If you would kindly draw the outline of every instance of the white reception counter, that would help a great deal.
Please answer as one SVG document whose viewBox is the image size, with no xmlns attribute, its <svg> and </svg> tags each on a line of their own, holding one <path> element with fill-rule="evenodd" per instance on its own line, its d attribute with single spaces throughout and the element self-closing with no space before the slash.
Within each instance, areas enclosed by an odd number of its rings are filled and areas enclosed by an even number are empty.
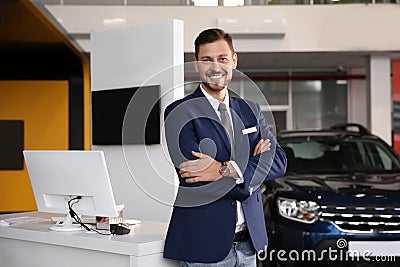
<svg viewBox="0 0 400 267">
<path fill-rule="evenodd" d="M 108 236 L 86 231 L 72 232 L 55 232 L 48 229 L 55 222 L 49 221 L 0 226 L 0 266 L 14 267 L 29 266 L 56 267 L 87 266 L 100 267 L 104 266 L 123 267 L 139 267 L 143 266 L 150 267 L 175 267 L 179 266 L 178 262 L 165 259 L 162 256 L 164 241 L 167 229 L 167 223 L 147 221 L 143 221 L 139 224 L 131 226 L 131 233 L 127 235 L 114 235 Z M 54 214 L 34 212 L 20 213 L 0 215 L 0 220 L 25 216 L 50 219 Z"/>
</svg>

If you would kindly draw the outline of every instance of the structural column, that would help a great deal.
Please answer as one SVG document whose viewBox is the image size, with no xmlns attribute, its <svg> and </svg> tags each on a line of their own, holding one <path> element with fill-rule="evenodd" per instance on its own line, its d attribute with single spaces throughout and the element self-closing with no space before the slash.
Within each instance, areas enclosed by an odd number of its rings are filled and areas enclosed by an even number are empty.
<svg viewBox="0 0 400 267">
<path fill-rule="evenodd" d="M 369 59 L 368 70 L 367 94 L 368 98 L 367 111 L 367 121 L 368 127 L 372 132 L 374 134 L 378 136 L 391 145 L 392 143 L 392 121 L 391 112 L 392 108 L 391 91 L 391 62 L 390 57 L 383 55 L 371 55 Z"/>
</svg>

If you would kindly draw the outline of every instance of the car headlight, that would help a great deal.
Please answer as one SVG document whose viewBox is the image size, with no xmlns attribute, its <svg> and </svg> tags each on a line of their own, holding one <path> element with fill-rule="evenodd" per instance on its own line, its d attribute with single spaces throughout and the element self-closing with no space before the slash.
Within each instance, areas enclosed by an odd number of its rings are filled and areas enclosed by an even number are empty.
<svg viewBox="0 0 400 267">
<path fill-rule="evenodd" d="M 320 212 L 320 207 L 317 203 L 313 201 L 295 200 L 296 199 L 280 198 L 280 196 L 277 200 L 279 214 L 284 217 L 293 220 L 305 223 L 314 223 L 318 219 Z"/>
</svg>

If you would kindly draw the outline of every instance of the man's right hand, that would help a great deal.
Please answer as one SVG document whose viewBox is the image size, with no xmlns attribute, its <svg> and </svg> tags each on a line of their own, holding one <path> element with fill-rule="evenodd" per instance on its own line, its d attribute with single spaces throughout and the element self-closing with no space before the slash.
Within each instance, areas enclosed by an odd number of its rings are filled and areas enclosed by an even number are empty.
<svg viewBox="0 0 400 267">
<path fill-rule="evenodd" d="M 219 170 L 221 166 L 221 163 L 217 161 L 208 155 L 200 153 L 201 152 L 192 151 L 192 155 L 198 159 L 193 160 L 189 160 L 181 163 L 179 167 L 180 169 L 179 173 L 184 180 L 185 178 L 187 183 L 204 182 L 211 182 L 216 180 L 220 178 Z"/>
</svg>

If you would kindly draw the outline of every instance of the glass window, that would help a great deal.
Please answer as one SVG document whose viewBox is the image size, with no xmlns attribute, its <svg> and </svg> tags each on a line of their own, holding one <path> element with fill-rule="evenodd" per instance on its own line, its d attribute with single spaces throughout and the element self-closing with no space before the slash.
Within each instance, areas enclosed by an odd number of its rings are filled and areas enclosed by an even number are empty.
<svg viewBox="0 0 400 267">
<path fill-rule="evenodd" d="M 287 112 L 285 111 L 272 111 L 272 114 L 274 119 L 274 123 L 268 121 L 269 116 L 269 112 L 263 112 L 263 114 L 266 119 L 269 126 L 271 130 L 274 134 L 279 134 L 279 132 L 286 129 Z"/>
<path fill-rule="evenodd" d="M 323 173 L 340 172 L 389 172 L 398 171 L 400 167 L 399 161 L 382 143 L 375 140 L 362 139 L 350 137 L 341 139 L 338 137 L 319 136 L 317 137 L 307 136 L 292 138 L 284 138 L 280 140 L 281 146 L 285 148 L 285 152 L 289 148 L 293 155 L 289 163 L 289 171 L 300 172 L 319 172 Z"/>
<path fill-rule="evenodd" d="M 288 105 L 288 81 L 255 81 L 255 82 L 260 89 L 266 99 L 270 105 Z"/>
<path fill-rule="evenodd" d="M 288 105 L 288 90 L 289 86 L 288 73 L 284 72 L 282 73 L 246 73 L 253 82 L 245 81 L 244 88 L 244 98 L 251 100 L 262 105 L 266 104 L 265 99 L 269 105 Z M 287 77 L 285 81 L 283 77 Z M 282 80 L 279 78 L 282 77 Z"/>
<path fill-rule="evenodd" d="M 380 170 L 390 171 L 391 170 L 398 170 L 399 168 L 398 160 L 392 155 L 388 149 L 384 147 L 381 143 L 370 140 L 355 140 L 347 142 L 347 147 L 344 147 L 344 152 L 348 151 L 350 156 L 351 164 L 351 168 L 355 168 L 361 171 Z"/>
<path fill-rule="evenodd" d="M 185 81 L 184 88 L 184 94 L 185 96 L 190 94 L 193 93 L 199 84 L 198 82 L 189 82 Z"/>
<path fill-rule="evenodd" d="M 237 80 L 232 80 L 229 84 L 228 88 L 229 88 L 231 95 L 232 96 L 241 97 L 241 82 Z"/>
<path fill-rule="evenodd" d="M 125 1 L 121 0 L 64 0 L 63 4 L 68 5 L 123 5 Z"/>
<path fill-rule="evenodd" d="M 319 74 L 314 74 L 315 80 L 311 78 L 308 80 L 296 80 L 292 81 L 292 95 L 293 129 L 315 129 L 328 128 L 339 123 L 347 123 L 347 82 L 345 81 L 332 79 L 318 79 Z M 330 75 L 325 73 L 324 76 Z"/>
<path fill-rule="evenodd" d="M 377 147 L 377 150 L 379 157 L 381 160 L 385 170 L 388 170 L 393 168 L 393 162 L 389 156 L 388 156 L 386 152 L 383 151 L 381 147 Z"/>
</svg>

